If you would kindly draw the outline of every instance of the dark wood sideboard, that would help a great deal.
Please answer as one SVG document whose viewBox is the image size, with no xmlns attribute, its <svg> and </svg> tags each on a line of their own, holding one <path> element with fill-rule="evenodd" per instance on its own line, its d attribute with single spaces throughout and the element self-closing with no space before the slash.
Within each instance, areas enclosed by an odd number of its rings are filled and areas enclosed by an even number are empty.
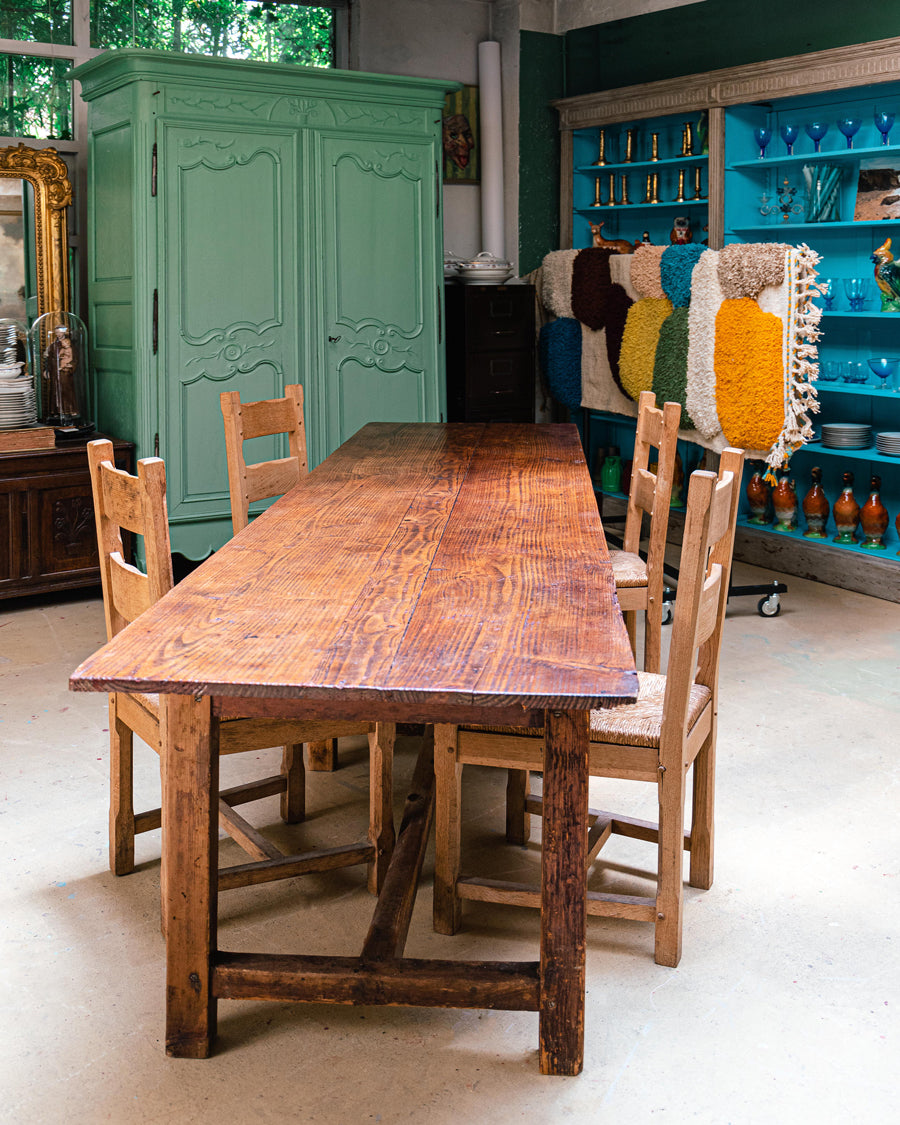
<svg viewBox="0 0 900 1125">
<path fill-rule="evenodd" d="M 525 284 L 495 285 L 469 285 L 451 282 L 445 286 L 447 394 L 448 420 L 452 422 L 533 422 L 535 417 L 535 286 Z"/>
<path fill-rule="evenodd" d="M 90 481 L 85 442 L 58 445 L 54 448 L 0 453 L 0 599 L 100 584 L 100 574 Z M 116 466 L 133 472 L 134 445 L 123 441 L 114 441 Z"/>
</svg>

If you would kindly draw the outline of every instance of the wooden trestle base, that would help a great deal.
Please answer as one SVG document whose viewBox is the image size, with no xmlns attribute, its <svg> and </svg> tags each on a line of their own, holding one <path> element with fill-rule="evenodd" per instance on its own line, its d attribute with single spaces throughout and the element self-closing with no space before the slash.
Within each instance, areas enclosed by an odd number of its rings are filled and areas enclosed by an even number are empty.
<svg viewBox="0 0 900 1125">
<path fill-rule="evenodd" d="M 218 999 L 247 999 L 352 1004 L 371 1004 L 539 1011 L 540 1004 L 540 962 L 473 962 L 404 958 L 403 954 L 434 811 L 434 730 L 428 726 L 423 737 L 393 854 L 360 955 L 356 958 L 281 954 L 216 952 L 212 957 L 209 1035 L 186 1038 L 178 1032 L 167 1036 L 167 1054 L 174 1057 L 205 1058 L 210 1054 L 215 1032 L 215 1004 Z"/>
</svg>

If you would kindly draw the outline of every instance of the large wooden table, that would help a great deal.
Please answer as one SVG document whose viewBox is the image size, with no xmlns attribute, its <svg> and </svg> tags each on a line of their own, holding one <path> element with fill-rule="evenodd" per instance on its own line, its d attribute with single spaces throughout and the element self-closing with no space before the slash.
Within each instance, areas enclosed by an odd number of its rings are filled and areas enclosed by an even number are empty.
<svg viewBox="0 0 900 1125">
<path fill-rule="evenodd" d="M 217 998 L 241 998 L 538 1010 L 542 1071 L 555 1074 L 579 1074 L 583 1059 L 588 711 L 635 696 L 636 672 L 617 602 L 595 499 L 576 430 L 568 425 L 384 424 L 368 424 L 295 488 L 72 674 L 74 690 L 164 692 L 164 871 L 167 957 L 167 1052 L 179 1057 L 207 1057 L 215 1034 Z M 360 958 L 225 952 L 217 948 L 216 902 L 218 762 L 214 747 L 217 721 L 235 714 L 386 721 L 539 725 L 546 726 L 540 961 L 529 963 L 439 961 L 405 958 L 403 950 L 433 806 L 433 738 L 425 737 L 388 873 Z"/>
</svg>

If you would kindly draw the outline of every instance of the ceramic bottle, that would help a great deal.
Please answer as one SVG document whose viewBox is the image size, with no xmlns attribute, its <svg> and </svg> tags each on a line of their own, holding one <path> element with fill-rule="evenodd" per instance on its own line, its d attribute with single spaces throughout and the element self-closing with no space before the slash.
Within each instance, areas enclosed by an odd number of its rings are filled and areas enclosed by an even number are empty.
<svg viewBox="0 0 900 1125">
<path fill-rule="evenodd" d="M 772 500 L 776 521 L 773 529 L 790 533 L 795 530 L 797 526 L 798 499 L 792 481 L 786 471 L 780 477 L 772 493 Z"/>
<path fill-rule="evenodd" d="M 888 526 L 888 513 L 880 499 L 881 478 L 877 475 L 873 475 L 870 484 L 870 494 L 860 512 L 860 524 L 862 528 L 864 539 L 861 545 L 865 550 L 886 550 L 885 546 L 882 540 Z"/>
<path fill-rule="evenodd" d="M 611 447 L 608 454 L 603 463 L 601 471 L 601 485 L 603 492 L 607 494 L 619 492 L 621 487 L 622 463 L 618 447 Z"/>
<path fill-rule="evenodd" d="M 761 470 L 757 470 L 752 473 L 747 483 L 745 493 L 750 512 L 749 524 L 764 525 L 771 521 L 768 512 L 771 493 L 771 486 L 764 481 Z"/>
<path fill-rule="evenodd" d="M 821 467 L 814 467 L 811 471 L 812 484 L 803 501 L 802 506 L 803 513 L 808 525 L 803 534 L 806 538 L 826 539 L 825 527 L 830 513 L 830 505 L 821 486 L 822 472 Z"/>
<path fill-rule="evenodd" d="M 856 542 L 855 533 L 859 522 L 860 508 L 854 497 L 852 488 L 854 478 L 852 472 L 844 472 L 843 477 L 843 489 L 840 496 L 833 505 L 832 513 L 837 531 L 833 539 L 835 543 L 851 544 Z"/>
</svg>

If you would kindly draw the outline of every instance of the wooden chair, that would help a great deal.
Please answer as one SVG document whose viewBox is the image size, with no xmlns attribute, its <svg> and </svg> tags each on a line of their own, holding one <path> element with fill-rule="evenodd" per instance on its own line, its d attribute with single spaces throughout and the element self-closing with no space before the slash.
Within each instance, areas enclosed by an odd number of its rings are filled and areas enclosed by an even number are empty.
<svg viewBox="0 0 900 1125">
<path fill-rule="evenodd" d="M 232 520 L 234 535 L 246 527 L 249 521 L 249 505 L 253 502 L 283 495 L 308 473 L 304 412 L 303 386 L 299 384 L 286 385 L 284 398 L 242 403 L 238 391 L 220 393 L 220 402 L 224 424 Z M 248 464 L 244 457 L 243 441 L 285 433 L 288 439 L 289 457 Z M 336 738 L 308 744 L 306 750 L 309 769 L 319 771 L 333 771 L 337 765 L 337 747 Z"/>
<path fill-rule="evenodd" d="M 665 553 L 670 503 L 674 477 L 681 409 L 678 403 L 666 402 L 662 409 L 657 408 L 654 392 L 644 391 L 640 396 L 630 487 L 622 549 L 610 551 L 617 593 L 633 648 L 636 654 L 636 615 L 641 609 L 645 614 L 644 653 L 643 670 L 656 673 L 660 671 Z M 646 562 L 639 553 L 644 513 L 649 516 L 649 538 Z M 649 472 L 650 454 L 654 446 L 658 451 L 656 473 Z"/>
<path fill-rule="evenodd" d="M 676 966 L 681 956 L 682 912 L 682 849 L 690 851 L 690 885 L 708 889 L 713 879 L 714 782 L 718 669 L 742 471 L 743 451 L 728 449 L 721 454 L 719 475 L 697 471 L 691 478 L 667 675 L 640 671 L 638 702 L 590 713 L 590 775 L 646 781 L 658 789 L 658 821 L 653 824 L 590 809 L 591 827 L 586 845 L 587 863 L 592 864 L 604 843 L 614 833 L 657 843 L 657 891 L 654 898 L 588 892 L 587 913 L 652 922 L 655 927 L 655 958 L 658 964 Z M 531 886 L 460 876 L 461 771 L 463 764 L 491 765 L 517 771 L 543 769 L 543 733 L 541 729 L 435 726 L 436 828 L 434 928 L 451 935 L 460 926 L 462 898 L 539 907 L 539 893 Z M 693 807 L 689 834 L 684 827 L 687 770 L 693 765 Z M 526 811 L 540 813 L 540 798 L 527 798 Z"/>
<path fill-rule="evenodd" d="M 252 861 L 219 872 L 219 890 L 223 890 L 363 862 L 369 863 L 369 888 L 379 889 L 394 841 L 391 793 L 391 763 L 395 730 L 392 724 L 343 723 L 241 718 L 221 721 L 218 726 L 219 753 L 226 754 L 284 745 L 282 773 L 220 792 L 220 824 L 250 856 Z M 98 439 L 87 446 L 97 530 L 107 635 L 109 640 L 171 589 L 173 581 L 167 513 L 165 467 L 161 458 L 139 460 L 137 478 L 114 467 L 112 443 Z M 291 824 L 305 819 L 305 784 L 302 743 L 327 737 L 367 732 L 370 745 L 370 840 L 366 842 L 286 857 L 233 807 L 280 793 L 282 819 Z M 113 692 L 109 698 L 111 794 L 110 813 L 110 867 L 118 876 L 134 870 L 134 836 L 161 827 L 161 809 L 135 814 L 133 804 L 133 734 L 161 753 L 159 696 Z M 143 537 L 147 571 L 145 575 L 123 558 L 122 529 Z"/>
</svg>

